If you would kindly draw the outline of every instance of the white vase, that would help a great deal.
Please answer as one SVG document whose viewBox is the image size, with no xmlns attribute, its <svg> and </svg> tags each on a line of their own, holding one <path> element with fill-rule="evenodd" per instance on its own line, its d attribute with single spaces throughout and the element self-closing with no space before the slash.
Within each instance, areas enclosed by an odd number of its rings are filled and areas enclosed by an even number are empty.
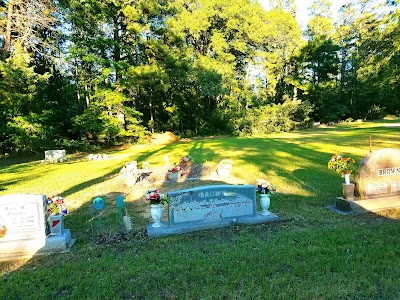
<svg viewBox="0 0 400 300">
<path fill-rule="evenodd" d="M 348 173 L 344 174 L 345 182 L 345 184 L 350 184 L 350 174 L 346 174 Z"/>
<path fill-rule="evenodd" d="M 151 215 L 153 219 L 154 223 L 153 222 L 152 227 L 161 227 L 162 225 L 161 221 L 162 215 L 162 204 L 151 204 Z"/>
<path fill-rule="evenodd" d="M 173 181 L 178 181 L 180 178 L 182 174 L 182 172 L 181 171 L 175 172 L 174 173 L 170 172 L 169 172 L 167 176 L 168 178 L 168 180 Z"/>
<path fill-rule="evenodd" d="M 270 206 L 270 199 L 269 195 L 265 194 L 260 194 L 260 203 L 262 210 L 261 215 L 268 215 L 271 213 L 268 210 Z"/>
</svg>

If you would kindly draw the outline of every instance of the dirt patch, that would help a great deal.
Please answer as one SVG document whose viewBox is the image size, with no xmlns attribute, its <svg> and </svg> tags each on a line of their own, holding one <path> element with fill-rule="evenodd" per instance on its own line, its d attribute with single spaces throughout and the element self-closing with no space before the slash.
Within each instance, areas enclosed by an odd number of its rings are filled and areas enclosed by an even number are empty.
<svg viewBox="0 0 400 300">
<path fill-rule="evenodd" d="M 179 140 L 178 139 L 172 132 L 164 132 L 166 133 L 162 133 L 152 134 L 150 137 L 150 143 L 160 145 L 173 143 Z"/>
</svg>

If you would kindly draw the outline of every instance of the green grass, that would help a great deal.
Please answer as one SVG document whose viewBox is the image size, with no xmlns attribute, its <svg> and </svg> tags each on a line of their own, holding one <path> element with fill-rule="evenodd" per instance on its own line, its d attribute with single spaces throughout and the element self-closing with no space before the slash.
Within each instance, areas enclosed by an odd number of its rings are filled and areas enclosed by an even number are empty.
<svg viewBox="0 0 400 300">
<path fill-rule="evenodd" d="M 325 209 L 341 192 L 342 177 L 327 169 L 327 163 L 332 154 L 338 152 L 355 158 L 357 162 L 370 152 L 368 136 L 372 136 L 372 150 L 389 147 L 400 149 L 400 127 L 393 126 L 397 120 L 378 122 L 342 124 L 338 126 L 256 137 L 199 139 L 162 146 L 147 145 L 108 151 L 113 159 L 104 161 L 86 161 L 83 155 L 73 154 L 69 162 L 60 164 L 41 164 L 39 158 L 32 160 L 0 159 L 0 195 L 15 193 L 29 193 L 58 194 L 64 197 L 71 212 L 64 222 L 78 241 L 69 253 L 0 263 L 0 299 L 271 299 L 400 299 L 400 251 L 398 235 L 400 228 L 400 210 L 390 210 L 376 214 L 342 216 Z M 164 155 L 169 155 L 171 163 L 186 155 L 192 155 L 196 163 L 205 163 L 213 169 L 223 157 L 234 160 L 234 182 L 255 184 L 257 178 L 266 178 L 278 187 L 278 193 L 272 197 L 271 210 L 282 218 L 282 222 L 252 226 L 238 226 L 154 239 L 147 239 L 144 225 L 150 222 L 149 208 L 144 201 L 143 192 L 147 187 L 126 188 L 117 173 L 125 163 L 133 160 L 150 162 L 152 166 L 164 165 Z M 117 194 L 125 195 L 129 213 L 133 219 L 134 231 L 127 239 L 119 242 L 96 245 L 91 236 L 89 207 L 93 198 L 100 194 L 113 211 L 112 202 Z M 161 183 L 157 185 L 162 192 L 212 183 L 199 181 L 189 181 L 181 183 Z"/>
</svg>

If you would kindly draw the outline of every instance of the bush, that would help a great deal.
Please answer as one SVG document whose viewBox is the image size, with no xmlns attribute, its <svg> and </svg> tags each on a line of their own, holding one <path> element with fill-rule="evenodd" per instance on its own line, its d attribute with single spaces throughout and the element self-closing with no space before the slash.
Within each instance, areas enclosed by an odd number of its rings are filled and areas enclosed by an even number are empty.
<svg viewBox="0 0 400 300">
<path fill-rule="evenodd" d="M 275 132 L 284 132 L 310 126 L 311 122 L 309 115 L 312 111 L 313 107 L 308 101 L 303 102 L 300 100 L 287 100 L 281 104 L 273 104 L 248 110 L 245 115 L 239 118 L 235 122 L 235 132 L 237 135 L 260 134 L 265 134 Z"/>
</svg>

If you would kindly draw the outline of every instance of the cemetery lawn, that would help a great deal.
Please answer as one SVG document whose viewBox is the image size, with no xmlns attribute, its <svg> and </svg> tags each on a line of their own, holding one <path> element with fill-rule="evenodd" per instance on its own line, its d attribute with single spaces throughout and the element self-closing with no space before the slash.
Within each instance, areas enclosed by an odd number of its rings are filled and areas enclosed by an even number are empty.
<svg viewBox="0 0 400 300">
<path fill-rule="evenodd" d="M 63 196 L 70 212 L 65 221 L 76 241 L 70 252 L 66 253 L 0 262 L 0 299 L 308 299 L 400 299 L 400 209 L 360 215 L 343 216 L 326 209 L 341 192 L 342 177 L 327 168 L 327 162 L 333 154 L 338 153 L 353 157 L 357 163 L 370 152 L 368 136 L 372 136 L 372 150 L 383 148 L 400 148 L 400 119 L 360 123 L 349 123 L 294 132 L 254 137 L 218 137 L 188 140 L 167 145 L 143 145 L 107 150 L 112 159 L 100 161 L 88 161 L 85 154 L 70 154 L 68 162 L 56 164 L 40 163 L 41 158 L 21 159 L 0 159 L 0 194 L 29 193 Z M 191 155 L 195 162 L 210 171 L 201 179 L 175 183 L 162 181 L 154 183 L 162 192 L 216 183 L 212 173 L 220 160 L 226 158 L 234 161 L 233 174 L 224 182 L 231 183 L 256 184 L 257 177 L 266 179 L 278 187 L 278 193 L 272 197 L 270 210 L 281 217 L 281 222 L 251 226 L 234 225 L 227 228 L 152 239 L 146 237 L 145 225 L 150 222 L 149 208 L 142 195 L 149 186 L 127 187 L 119 175 L 121 167 L 130 161 L 149 162 L 151 167 L 164 166 L 164 155 L 169 155 L 171 162 L 178 162 L 181 157 Z M 104 223 L 111 233 L 108 240 L 96 244 L 92 237 L 90 205 L 96 195 L 105 199 L 109 214 Z M 132 219 L 133 232 L 123 236 L 115 233 L 114 200 L 119 193 L 125 196 L 129 215 Z"/>
</svg>

